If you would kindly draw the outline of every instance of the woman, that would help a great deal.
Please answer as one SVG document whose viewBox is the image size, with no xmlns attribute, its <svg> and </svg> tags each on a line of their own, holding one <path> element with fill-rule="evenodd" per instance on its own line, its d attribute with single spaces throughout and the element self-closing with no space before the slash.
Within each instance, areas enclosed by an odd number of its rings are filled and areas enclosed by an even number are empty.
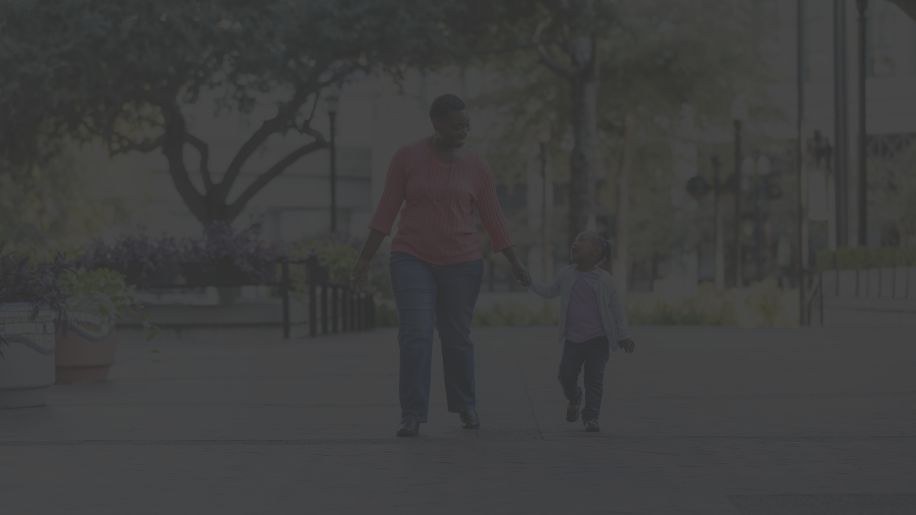
<svg viewBox="0 0 916 515">
<path fill-rule="evenodd" d="M 481 158 L 462 149 L 469 130 L 469 120 L 463 100 L 451 94 L 439 97 L 432 103 L 429 115 L 435 131 L 433 136 L 399 149 L 391 160 L 383 194 L 370 224 L 370 234 L 353 271 L 352 280 L 358 284 L 366 280 L 369 263 L 400 212 L 398 232 L 392 243 L 390 271 L 399 317 L 399 340 L 400 362 L 399 387 L 402 423 L 396 435 L 403 437 L 417 436 L 420 423 L 427 422 L 430 388 L 430 373 L 434 328 L 441 340 L 448 411 L 459 414 L 465 429 L 479 428 L 475 388 L 474 349 L 470 337 L 470 328 L 483 274 L 483 263 L 475 215 L 479 216 L 494 249 L 508 259 L 516 279 L 526 286 L 530 283 L 530 275 L 514 253 L 489 168 Z"/>
</svg>

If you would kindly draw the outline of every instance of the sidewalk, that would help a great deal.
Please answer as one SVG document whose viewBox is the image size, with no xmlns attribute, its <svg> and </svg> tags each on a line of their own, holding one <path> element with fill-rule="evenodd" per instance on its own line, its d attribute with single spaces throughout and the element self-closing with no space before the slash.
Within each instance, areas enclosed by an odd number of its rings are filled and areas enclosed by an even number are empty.
<svg viewBox="0 0 916 515">
<path fill-rule="evenodd" d="M 637 353 L 612 355 L 600 435 L 563 421 L 565 405 L 554 377 L 559 353 L 553 328 L 476 329 L 481 430 L 461 431 L 457 416 L 446 413 L 438 348 L 434 360 L 432 417 L 417 439 L 397 439 L 397 356 L 394 330 L 283 342 L 271 331 L 264 341 L 243 337 L 190 341 L 125 342 L 109 384 L 55 387 L 47 408 L 0 412 L 0 504 L 3 515 L 278 514 L 471 514 L 638 513 L 705 514 L 916 513 L 916 349 L 910 336 L 872 329 L 772 330 L 636 328 Z"/>
</svg>

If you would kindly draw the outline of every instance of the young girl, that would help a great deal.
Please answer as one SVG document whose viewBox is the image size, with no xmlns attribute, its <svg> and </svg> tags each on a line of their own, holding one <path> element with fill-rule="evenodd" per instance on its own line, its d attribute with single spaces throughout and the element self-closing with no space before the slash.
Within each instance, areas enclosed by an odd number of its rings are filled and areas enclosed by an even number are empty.
<svg viewBox="0 0 916 515">
<path fill-rule="evenodd" d="M 582 412 L 582 419 L 588 432 L 600 431 L 598 420 L 603 389 L 603 378 L 610 351 L 621 348 L 630 354 L 636 347 L 629 334 L 625 315 L 610 274 L 598 266 L 610 256 L 610 243 L 596 233 L 589 231 L 578 235 L 571 248 L 571 257 L 574 264 L 564 268 L 550 285 L 531 283 L 530 290 L 545 298 L 561 297 L 560 325 L 560 342 L 564 345 L 559 370 L 559 379 L 568 402 L 566 420 L 572 422 L 578 419 L 584 391 L 578 385 L 579 374 L 584 365 L 585 406 Z"/>
</svg>

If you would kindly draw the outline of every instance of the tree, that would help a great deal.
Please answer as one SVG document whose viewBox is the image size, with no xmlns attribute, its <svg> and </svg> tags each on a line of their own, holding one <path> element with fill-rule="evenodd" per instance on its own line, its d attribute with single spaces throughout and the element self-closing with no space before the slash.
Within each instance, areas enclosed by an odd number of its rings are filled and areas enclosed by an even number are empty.
<svg viewBox="0 0 916 515">
<path fill-rule="evenodd" d="M 0 116 L 5 121 L 0 134 L 0 161 L 11 167 L 28 168 L 55 151 L 54 145 L 65 140 L 84 142 L 102 138 L 112 155 L 135 152 L 164 154 L 173 185 L 194 217 L 204 223 L 235 220 L 255 195 L 298 160 L 327 146 L 325 138 L 311 123 L 323 91 L 367 73 L 388 72 L 398 76 L 407 65 L 428 66 L 446 55 L 436 21 L 447 9 L 414 0 L 330 0 L 249 2 L 244 0 L 61 0 L 51 1 L 11 0 L 0 5 L 0 65 L 9 79 L 0 86 Z M 273 116 L 263 120 L 236 152 L 225 170 L 212 170 L 207 135 L 191 133 L 185 109 L 215 95 L 217 112 L 248 116 L 269 96 L 279 97 Z M 283 137 L 291 133 L 305 135 L 309 140 L 261 171 L 249 185 L 238 184 L 243 170 L 271 138 Z M 196 154 L 195 163 L 185 159 L 187 149 Z"/>
<path fill-rule="evenodd" d="M 699 125 L 727 125 L 732 100 L 740 90 L 751 96 L 765 85 L 768 71 L 760 64 L 759 51 L 769 19 L 764 7 L 753 1 L 725 2 L 657 1 L 640 2 L 596 2 L 596 17 L 603 17 L 593 41 L 595 97 L 572 84 L 567 74 L 557 73 L 556 66 L 545 63 L 544 50 L 525 46 L 509 55 L 498 54 L 490 60 L 490 70 L 499 77 L 494 88 L 478 100 L 484 105 L 498 110 L 508 122 L 499 129 L 503 135 L 494 146 L 495 162 L 510 169 L 542 126 L 551 129 L 551 162 L 557 162 L 567 152 L 559 145 L 571 132 L 573 143 L 588 133 L 591 128 L 576 130 L 583 118 L 577 115 L 583 104 L 593 106 L 595 129 L 594 155 L 590 161 L 589 179 L 585 179 L 574 149 L 568 177 L 557 173 L 555 179 L 571 181 L 569 204 L 571 215 L 566 237 L 571 238 L 584 227 L 582 191 L 572 192 L 574 184 L 582 185 L 589 200 L 597 192 L 593 184 L 604 182 L 597 210 L 615 214 L 619 273 L 626 273 L 628 249 L 638 261 L 667 253 L 683 233 L 674 229 L 678 215 L 672 211 L 670 194 L 672 185 L 670 147 L 684 105 L 693 106 Z M 543 10 L 517 22 L 507 37 L 520 41 L 526 31 L 535 31 L 539 25 L 554 26 L 555 49 L 547 55 L 548 63 L 562 58 L 563 27 L 573 22 L 551 20 L 551 11 Z"/>
<path fill-rule="evenodd" d="M 123 206 L 115 202 L 94 202 L 90 194 L 92 170 L 82 171 L 71 169 L 69 156 L 62 155 L 39 166 L 34 166 L 26 172 L 11 174 L 0 174 L 0 240 L 8 250 L 14 249 L 29 252 L 39 252 L 77 245 L 96 230 L 123 215 Z"/>
</svg>

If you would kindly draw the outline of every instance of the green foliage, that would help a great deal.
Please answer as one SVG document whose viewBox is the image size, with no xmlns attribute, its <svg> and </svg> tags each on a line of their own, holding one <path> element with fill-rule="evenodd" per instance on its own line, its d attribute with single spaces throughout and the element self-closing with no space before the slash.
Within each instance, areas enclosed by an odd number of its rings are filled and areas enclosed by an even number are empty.
<svg viewBox="0 0 916 515">
<path fill-rule="evenodd" d="M 671 202 L 674 157 L 671 150 L 684 104 L 692 107 L 697 125 L 728 127 L 732 101 L 739 93 L 748 97 L 757 120 L 767 111 L 753 99 L 762 98 L 769 72 L 760 58 L 767 29 L 774 22 L 773 13 L 764 3 L 747 0 L 728 2 L 663 1 L 615 2 L 598 0 L 594 23 L 601 27 L 596 40 L 598 55 L 598 150 L 601 157 L 595 169 L 595 178 L 602 182 L 600 205 L 612 213 L 617 203 L 616 183 L 620 172 L 625 120 L 629 117 L 631 125 L 631 165 L 629 178 L 629 254 L 634 261 L 646 261 L 684 243 L 690 221 L 676 213 Z M 572 32 L 560 29 L 571 20 L 557 2 L 535 1 L 522 6 L 515 2 L 499 3 L 484 12 L 498 20 L 499 29 L 479 42 L 484 72 L 493 76 L 492 87 L 475 99 L 477 105 L 493 112 L 502 122 L 491 127 L 500 135 L 489 143 L 488 156 L 504 182 L 524 182 L 526 169 L 519 156 L 534 153 L 540 132 L 546 128 L 551 179 L 560 184 L 570 179 L 569 135 L 573 120 L 569 81 L 550 70 L 528 43 L 539 22 L 549 27 L 542 36 L 545 48 L 559 61 L 567 62 Z M 521 51 L 501 53 L 486 52 L 495 48 L 513 48 L 513 41 Z M 574 6 L 579 2 L 569 2 L 561 5 Z"/>
<path fill-rule="evenodd" d="M 347 282 L 358 257 L 358 250 L 355 245 L 328 239 L 296 242 L 290 246 L 289 259 L 303 259 L 314 254 L 322 266 L 327 267 L 330 281 L 338 283 L 343 283 Z"/>
<path fill-rule="evenodd" d="M 707 285 L 703 285 L 695 296 L 679 301 L 672 301 L 656 298 L 648 299 L 642 302 L 634 301 L 627 306 L 629 322 L 633 325 L 677 325 L 694 326 L 698 325 L 713 326 L 734 325 L 737 321 L 734 297 L 727 292 L 716 289 Z"/>
<path fill-rule="evenodd" d="M 72 307 L 79 303 L 82 307 L 90 309 L 100 316 L 115 319 L 134 312 L 140 308 L 136 301 L 134 288 L 128 285 L 124 280 L 124 276 L 112 270 L 104 269 L 71 269 L 63 273 L 60 279 L 62 288 L 68 299 L 68 304 Z M 85 305 L 87 303 L 92 304 L 91 308 Z"/>
<path fill-rule="evenodd" d="M 497 303 L 490 307 L 483 309 L 478 308 L 475 313 L 474 325 L 482 327 L 555 325 L 559 323 L 559 317 L 557 307 L 547 304 L 536 306 L 525 303 Z"/>
<path fill-rule="evenodd" d="M 159 328 L 152 323 L 143 311 L 144 306 L 137 301 L 135 288 L 127 284 L 123 275 L 115 271 L 102 268 L 92 269 L 72 268 L 65 271 L 60 278 L 60 285 L 67 299 L 64 312 L 64 322 L 85 325 L 83 319 L 86 314 L 95 315 L 99 319 L 111 324 L 128 316 L 138 317 L 146 330 L 147 338 L 152 340 L 159 332 Z"/>
<path fill-rule="evenodd" d="M 752 313 L 756 315 L 756 325 L 768 327 L 781 326 L 787 325 L 788 321 L 785 318 L 785 295 L 775 279 L 768 279 L 753 286 L 745 299 L 745 305 L 750 308 Z"/>
<path fill-rule="evenodd" d="M 34 255 L 29 255 L 13 251 L 6 251 L 0 244 L 0 303 L 31 303 L 36 309 L 49 308 L 60 312 L 66 299 L 66 294 L 61 288 L 60 277 L 70 266 L 61 255 L 56 255 L 52 258 L 45 260 L 39 259 Z"/>
<path fill-rule="evenodd" d="M 889 247 L 868 248 L 856 247 L 833 250 L 822 250 L 817 257 L 817 267 L 819 271 L 827 271 L 836 268 L 842 270 L 886 268 L 897 266 L 916 266 L 916 247 L 911 248 Z"/>
<path fill-rule="evenodd" d="M 69 265 L 63 257 L 59 255 L 47 260 L 36 259 L 36 257 L 13 251 L 8 251 L 0 243 L 0 305 L 10 303 L 25 303 L 31 306 L 31 317 L 36 317 L 42 309 L 48 309 L 53 311 L 57 319 L 61 319 L 67 297 L 60 284 L 60 278 Z M 2 358 L 2 347 L 7 344 L 0 326 L 0 358 Z"/>
<path fill-rule="evenodd" d="M 49 251 L 77 244 L 114 219 L 122 207 L 116 202 L 100 202 L 92 196 L 87 181 L 92 178 L 92 170 L 75 170 L 69 156 L 63 155 L 40 166 L 18 167 L 0 175 L 0 241 L 5 242 L 8 248 L 23 251 Z"/>
<path fill-rule="evenodd" d="M 320 265 L 328 269 L 328 279 L 332 282 L 339 284 L 349 284 L 350 275 L 359 255 L 360 243 L 355 240 L 342 240 L 338 238 L 324 238 L 295 242 L 289 246 L 289 256 L 291 260 L 305 259 L 311 255 L 315 255 Z M 381 254 L 375 256 L 371 264 L 369 276 L 369 289 L 384 300 L 394 298 L 387 265 L 387 255 Z M 289 270 L 295 291 L 304 291 L 306 283 L 305 269 L 301 266 L 294 266 Z"/>
<path fill-rule="evenodd" d="M 323 90 L 380 71 L 399 77 L 409 65 L 428 66 L 450 58 L 449 36 L 442 34 L 440 21 L 457 7 L 415 0 L 208 1 L 204 0 L 17 0 L 0 3 L 0 68 L 9 79 L 0 84 L 0 163 L 32 164 L 61 142 L 103 140 L 111 153 L 163 151 L 176 188 L 192 214 L 202 222 L 235 220 L 252 198 L 299 159 L 326 146 L 325 138 L 310 125 Z M 188 106 L 211 102 L 216 115 L 233 114 L 247 119 L 262 107 L 272 112 L 240 147 L 225 170 L 211 171 L 206 135 L 196 135 L 185 112 Z M 293 132 L 309 136 L 304 144 L 264 170 L 240 192 L 232 190 L 246 162 L 272 138 L 281 138 Z M 185 153 L 200 158 L 186 164 Z"/>
</svg>

